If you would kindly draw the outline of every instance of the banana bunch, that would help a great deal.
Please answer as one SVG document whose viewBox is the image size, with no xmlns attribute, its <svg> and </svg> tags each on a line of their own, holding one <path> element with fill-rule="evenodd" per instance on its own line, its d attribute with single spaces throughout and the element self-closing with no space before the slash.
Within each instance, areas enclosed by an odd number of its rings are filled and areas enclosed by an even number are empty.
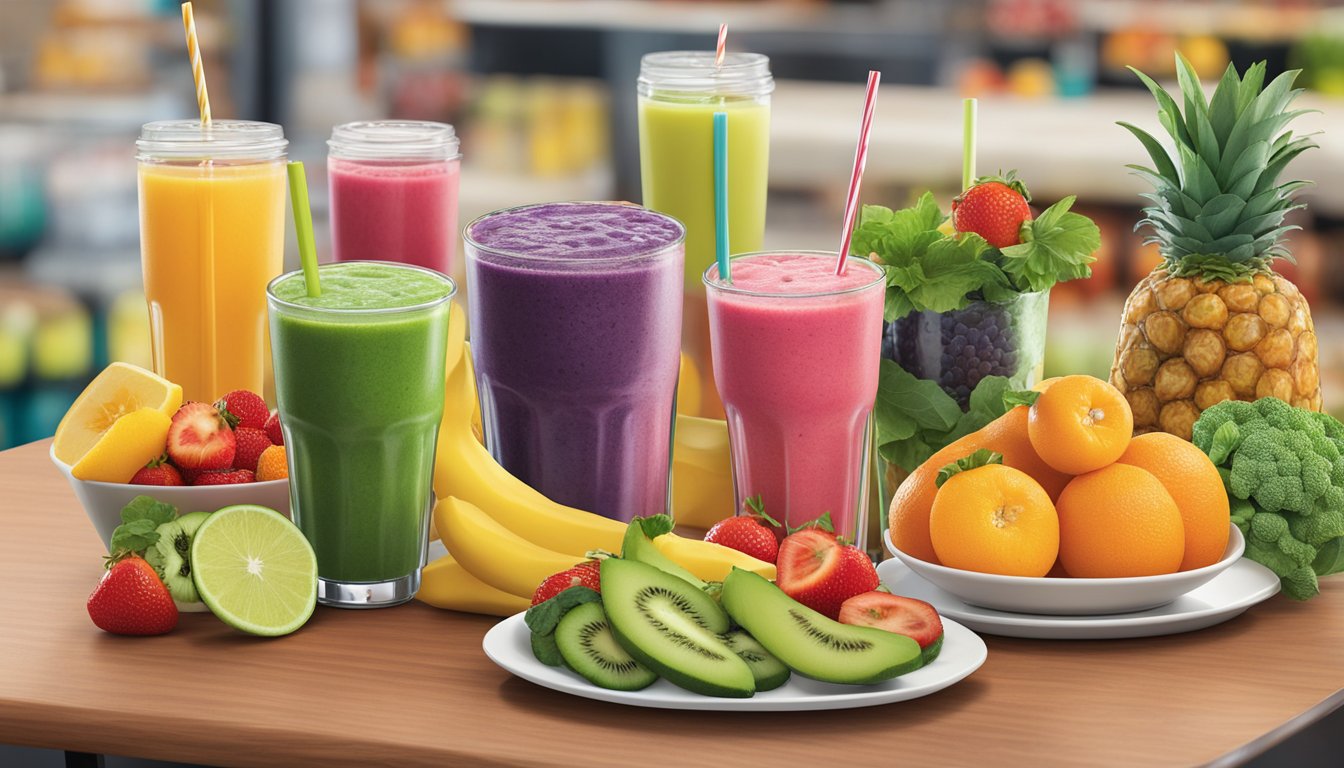
<svg viewBox="0 0 1344 768">
<path fill-rule="evenodd" d="M 433 596 L 424 600 L 441 608 L 506 615 L 515 612 L 515 602 L 469 595 L 473 587 L 468 578 L 501 593 L 527 601 L 542 580 L 583 560 L 590 550 L 620 552 L 627 524 L 553 502 L 515 477 L 498 464 L 473 433 L 472 422 L 478 406 L 469 346 L 450 320 L 450 348 L 444 414 L 438 439 L 434 484 L 439 501 L 434 511 L 434 532 L 451 552 L 452 564 L 433 563 L 423 572 L 421 593 Z M 722 580 L 733 567 L 740 567 L 774 579 L 774 566 L 720 545 L 666 533 L 653 540 L 661 552 L 705 581 Z M 700 473 L 712 475 L 716 462 L 704 448 L 726 452 L 726 433 L 716 438 L 713 421 L 691 418 L 687 433 L 696 440 L 686 463 Z M 728 504 L 722 511 L 713 513 L 714 521 L 731 514 L 731 487 L 727 491 Z M 718 504 L 702 501 L 708 509 Z M 722 486 L 715 492 L 722 498 Z"/>
</svg>

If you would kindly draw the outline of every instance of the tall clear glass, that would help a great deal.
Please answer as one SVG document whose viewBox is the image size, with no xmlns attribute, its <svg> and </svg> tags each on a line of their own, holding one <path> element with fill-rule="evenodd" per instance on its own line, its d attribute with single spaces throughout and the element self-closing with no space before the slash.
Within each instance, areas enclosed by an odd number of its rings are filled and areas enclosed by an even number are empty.
<svg viewBox="0 0 1344 768">
<path fill-rule="evenodd" d="M 460 166 L 459 141 L 452 125 L 425 121 L 383 120 L 348 123 L 334 127 L 330 138 L 328 162 L 333 256 L 336 261 L 383 260 L 421 266 L 450 275 L 455 264 Z"/>
<path fill-rule="evenodd" d="M 830 513 L 836 532 L 865 547 L 870 463 L 871 415 L 877 391 L 885 281 L 882 269 L 863 258 L 849 257 L 844 276 L 835 276 L 836 254 L 804 251 L 742 254 L 731 261 L 731 283 L 720 278 L 717 264 L 704 271 L 715 375 L 727 415 L 736 499 L 739 510 L 747 498 L 760 496 L 767 513 L 793 527 Z"/>
<path fill-rule="evenodd" d="M 644 55 L 638 81 L 638 115 L 643 205 L 679 219 L 686 226 L 685 293 L 683 347 L 698 375 L 693 377 L 698 393 L 685 392 L 682 397 L 700 400 L 699 408 L 681 408 L 691 414 L 722 418 L 723 412 L 713 379 L 704 292 L 699 275 L 715 259 L 712 166 L 712 117 L 715 112 L 726 112 L 728 129 L 729 248 L 731 253 L 758 251 L 762 248 L 766 214 L 770 123 L 770 96 L 774 87 L 767 56 L 751 53 L 727 53 L 721 66 L 715 66 L 714 51 L 672 51 Z"/>
<path fill-rule="evenodd" d="M 196 120 L 157 121 L 144 125 L 137 146 L 142 267 L 150 318 L 152 358 L 155 372 L 182 386 L 185 399 L 209 402 L 237 388 L 263 393 L 269 374 L 265 289 L 268 282 L 282 272 L 286 185 L 286 141 L 278 124 L 216 119 L 207 130 Z"/>
<path fill-rule="evenodd" d="M 614 203 L 552 203 L 496 211 L 474 221 L 464 229 L 473 353 L 487 446 L 506 469 L 553 500 L 619 520 L 667 512 L 682 306 L 683 228 L 675 219 L 641 207 Z"/>
<path fill-rule="evenodd" d="M 292 272 L 274 280 L 267 289 L 278 401 L 288 458 L 293 519 L 312 544 L 318 560 L 319 602 L 346 607 L 380 607 L 410 600 L 418 588 L 426 552 L 436 440 L 443 409 L 449 307 L 456 286 L 451 279 L 433 270 L 384 262 L 349 262 L 321 265 L 322 297 L 307 298 L 302 272 Z"/>
</svg>

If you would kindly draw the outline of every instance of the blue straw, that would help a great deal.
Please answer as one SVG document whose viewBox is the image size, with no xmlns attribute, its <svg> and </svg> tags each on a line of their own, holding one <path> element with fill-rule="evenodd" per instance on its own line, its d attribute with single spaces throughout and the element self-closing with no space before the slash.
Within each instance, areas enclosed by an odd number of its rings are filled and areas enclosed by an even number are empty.
<svg viewBox="0 0 1344 768">
<path fill-rule="evenodd" d="M 727 142 L 727 115 L 723 112 L 715 112 L 713 116 L 713 159 L 714 181 L 715 233 L 716 254 L 720 278 L 724 283 L 731 283 L 729 252 L 729 232 L 727 179 L 728 175 L 727 164 L 728 149 Z"/>
</svg>

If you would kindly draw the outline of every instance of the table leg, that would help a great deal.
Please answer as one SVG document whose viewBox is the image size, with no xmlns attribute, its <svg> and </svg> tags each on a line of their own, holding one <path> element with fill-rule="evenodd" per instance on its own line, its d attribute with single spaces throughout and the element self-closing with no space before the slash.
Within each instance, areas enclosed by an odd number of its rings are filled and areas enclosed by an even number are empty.
<svg viewBox="0 0 1344 768">
<path fill-rule="evenodd" d="M 100 754 L 66 751 L 64 752 L 66 768 L 104 768 L 104 757 Z"/>
</svg>

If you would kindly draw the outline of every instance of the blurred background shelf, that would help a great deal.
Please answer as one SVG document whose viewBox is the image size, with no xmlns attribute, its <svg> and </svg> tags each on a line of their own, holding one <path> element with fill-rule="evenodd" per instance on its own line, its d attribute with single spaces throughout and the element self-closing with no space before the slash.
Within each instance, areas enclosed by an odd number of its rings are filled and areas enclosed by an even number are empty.
<svg viewBox="0 0 1344 768">
<path fill-rule="evenodd" d="M 866 70 L 882 69 L 884 79 L 864 190 L 865 201 L 898 207 L 927 187 L 948 202 L 959 182 L 961 97 L 981 97 L 979 168 L 1019 168 L 1042 206 L 1071 193 L 1104 230 L 1104 244 L 1094 279 L 1060 288 L 1052 299 L 1049 368 L 1106 373 L 1124 293 L 1157 259 L 1132 231 L 1144 185 L 1122 167 L 1144 155 L 1115 119 L 1157 127 L 1151 99 L 1123 67 L 1129 63 L 1169 81 L 1173 51 L 1180 50 L 1206 75 L 1264 58 L 1273 72 L 1303 65 L 1304 106 L 1321 110 L 1300 122 L 1321 143 L 1291 170 L 1313 182 L 1292 246 L 1301 263 L 1287 269 L 1313 301 L 1321 333 L 1327 406 L 1344 396 L 1344 271 L 1338 268 L 1344 213 L 1344 15 L 1333 3 L 1298 0 L 947 0 L 809 0 L 712 2 L 626 0 L 195 0 L 215 115 L 280 122 L 291 140 L 290 155 L 308 164 L 321 254 L 326 252 L 325 142 L 333 123 L 386 116 L 451 121 L 463 138 L 462 221 L 504 206 L 556 199 L 640 199 L 634 85 L 640 56 L 652 50 L 711 47 L 718 22 L 730 24 L 732 48 L 767 53 L 778 84 L 773 100 L 771 177 L 767 247 L 834 248 Z M 90 374 L 111 359 L 144 360 L 147 334 L 140 288 L 133 143 L 143 121 L 190 116 L 195 108 L 176 0 L 5 0 L 0 3 L 0 447 L 43 437 Z"/>
</svg>

